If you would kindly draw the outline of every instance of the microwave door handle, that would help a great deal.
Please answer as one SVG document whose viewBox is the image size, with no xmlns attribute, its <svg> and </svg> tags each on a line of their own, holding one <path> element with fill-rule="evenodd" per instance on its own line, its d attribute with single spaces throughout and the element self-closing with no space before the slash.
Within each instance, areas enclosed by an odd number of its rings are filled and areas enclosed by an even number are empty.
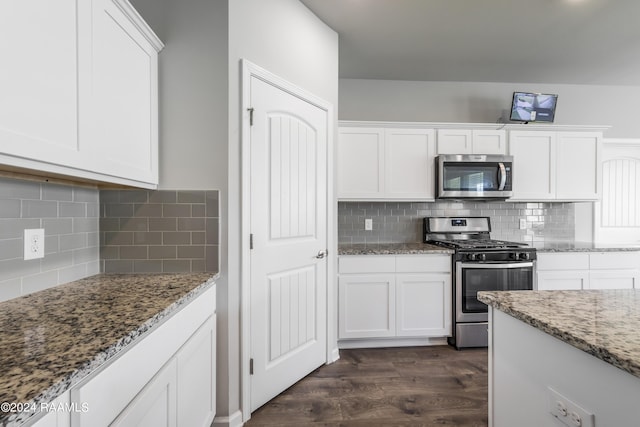
<svg viewBox="0 0 640 427">
<path fill-rule="evenodd" d="M 503 192 L 506 184 L 506 177 L 507 179 L 506 171 L 504 163 L 500 162 L 501 163 L 498 163 L 499 168 L 498 173 L 498 177 L 500 182 L 498 190 Z"/>
</svg>

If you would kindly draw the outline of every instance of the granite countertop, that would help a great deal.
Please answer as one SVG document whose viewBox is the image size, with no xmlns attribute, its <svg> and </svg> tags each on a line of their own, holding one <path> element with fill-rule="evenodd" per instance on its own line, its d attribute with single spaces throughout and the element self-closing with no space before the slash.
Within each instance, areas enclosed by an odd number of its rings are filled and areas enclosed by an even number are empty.
<svg viewBox="0 0 640 427">
<path fill-rule="evenodd" d="M 453 250 L 448 249 L 425 243 L 385 243 L 373 244 L 340 244 L 338 247 L 338 255 L 390 255 L 413 254 L 454 254 Z"/>
<path fill-rule="evenodd" d="M 133 344 L 148 331 L 210 287 L 217 276 L 210 273 L 186 273 L 182 274 L 101 274 L 0 303 L 0 359 L 1 363 L 0 402 L 28 403 L 37 410 L 42 403 L 49 403 L 110 359 Z M 35 413 L 31 410 L 20 413 L 0 412 L 0 426 L 17 426 Z"/>
<path fill-rule="evenodd" d="M 477 294 L 479 300 L 567 343 L 635 376 L 640 377 L 640 294 L 640 290 L 583 290 L 581 291 L 512 291 L 494 292 L 482 291 Z"/>
<path fill-rule="evenodd" d="M 589 242 L 573 241 L 551 241 L 549 242 L 537 242 L 529 243 L 532 247 L 536 248 L 537 252 L 548 252 L 552 253 L 561 252 L 608 252 L 631 251 L 640 251 L 640 243 L 636 244 L 606 244 Z"/>
</svg>

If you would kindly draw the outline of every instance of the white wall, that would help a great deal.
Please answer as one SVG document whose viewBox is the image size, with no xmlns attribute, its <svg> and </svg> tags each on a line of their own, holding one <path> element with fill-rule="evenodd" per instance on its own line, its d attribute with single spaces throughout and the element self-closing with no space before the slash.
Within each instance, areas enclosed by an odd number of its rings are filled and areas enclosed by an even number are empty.
<svg viewBox="0 0 640 427">
<path fill-rule="evenodd" d="M 497 119 L 505 115 L 510 108 L 513 91 L 527 91 L 559 94 L 555 120 L 555 124 L 578 125 L 609 125 L 613 127 L 605 133 L 605 137 L 640 137 L 640 129 L 636 124 L 637 105 L 635 100 L 640 97 L 640 86 L 602 86 L 464 82 L 391 81 L 356 79 L 340 79 L 340 90 L 339 119 L 344 120 L 370 120 L 403 121 L 495 123 Z"/>
<path fill-rule="evenodd" d="M 234 318 L 234 324 L 229 323 L 230 337 L 240 338 L 239 310 L 240 306 L 240 261 L 241 173 L 240 166 L 241 156 L 240 149 L 241 59 L 246 59 L 338 107 L 338 36 L 297 0 L 234 0 L 229 2 L 229 206 L 228 214 L 229 222 L 229 316 Z M 230 373 L 229 394 L 229 414 L 240 408 L 240 373 L 239 360 L 240 342 L 230 342 L 230 356 L 228 369 Z"/>
</svg>

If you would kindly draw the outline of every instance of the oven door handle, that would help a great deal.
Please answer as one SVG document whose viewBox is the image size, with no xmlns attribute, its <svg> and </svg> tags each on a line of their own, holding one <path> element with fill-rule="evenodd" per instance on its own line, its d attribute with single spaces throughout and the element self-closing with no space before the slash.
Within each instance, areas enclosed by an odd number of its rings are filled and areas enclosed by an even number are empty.
<svg viewBox="0 0 640 427">
<path fill-rule="evenodd" d="M 499 168 L 498 172 L 499 180 L 500 181 L 498 191 L 504 191 L 504 190 L 506 183 L 506 177 L 507 179 L 506 173 L 506 169 L 504 163 L 500 162 L 501 163 L 498 163 Z"/>
<path fill-rule="evenodd" d="M 500 263 L 460 263 L 460 267 L 463 268 L 489 269 L 503 269 L 526 268 L 533 267 L 533 262 L 516 262 L 512 263 L 506 263 L 508 264 Z"/>
</svg>

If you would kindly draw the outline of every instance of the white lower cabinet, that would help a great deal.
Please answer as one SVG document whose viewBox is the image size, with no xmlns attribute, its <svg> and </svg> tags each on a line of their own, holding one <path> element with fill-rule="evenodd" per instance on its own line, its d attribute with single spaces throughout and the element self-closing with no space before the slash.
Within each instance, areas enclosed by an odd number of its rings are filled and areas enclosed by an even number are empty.
<svg viewBox="0 0 640 427">
<path fill-rule="evenodd" d="M 388 338 L 443 337 L 450 335 L 451 331 L 451 259 L 449 255 L 439 254 L 435 255 L 400 255 L 396 256 L 382 255 L 344 256 L 339 257 L 339 340 Z M 394 340 L 389 340 L 388 345 L 393 345 Z"/>
<path fill-rule="evenodd" d="M 640 252 L 632 251 L 616 252 L 566 253 L 538 253 L 536 270 L 537 290 L 603 289 L 627 289 L 640 288 Z"/>
<path fill-rule="evenodd" d="M 54 400 L 49 406 L 47 413 L 32 425 L 32 427 L 70 427 L 70 420 L 69 413 L 64 410 L 56 410 L 56 408 L 63 407 L 70 404 L 70 393 L 66 392 Z"/>
<path fill-rule="evenodd" d="M 86 406 L 87 410 L 71 412 L 71 427 L 128 426 L 182 426 L 209 427 L 215 418 L 215 339 L 216 338 L 215 285 L 194 300 L 98 373 L 71 390 L 71 404 L 79 407 Z"/>
</svg>

